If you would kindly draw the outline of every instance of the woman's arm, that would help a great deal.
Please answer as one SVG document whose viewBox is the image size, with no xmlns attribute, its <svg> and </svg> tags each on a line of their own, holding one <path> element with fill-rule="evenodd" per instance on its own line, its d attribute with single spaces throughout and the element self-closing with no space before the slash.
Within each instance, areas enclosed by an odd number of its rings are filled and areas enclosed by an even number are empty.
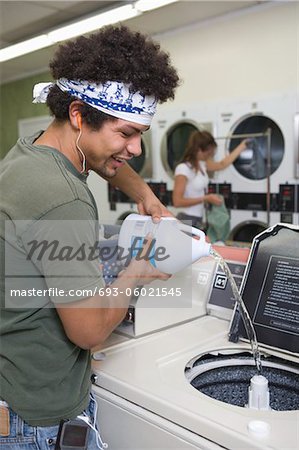
<svg viewBox="0 0 299 450">
<path fill-rule="evenodd" d="M 222 170 L 226 168 L 235 161 L 246 148 L 246 140 L 243 140 L 237 147 L 224 158 L 220 161 L 208 160 L 206 162 L 206 167 L 207 171 L 217 171 Z"/>
</svg>

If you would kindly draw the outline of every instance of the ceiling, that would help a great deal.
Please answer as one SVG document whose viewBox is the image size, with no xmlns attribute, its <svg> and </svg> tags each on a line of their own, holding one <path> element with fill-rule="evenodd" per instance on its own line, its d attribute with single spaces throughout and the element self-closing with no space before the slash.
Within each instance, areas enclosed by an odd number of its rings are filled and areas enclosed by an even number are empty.
<svg viewBox="0 0 299 450">
<path fill-rule="evenodd" d="M 5 47 L 44 33 L 52 29 L 85 17 L 131 2 L 126 0 L 80 1 L 28 1 L 0 0 L 0 48 Z M 209 0 L 181 0 L 177 2 L 143 14 L 125 22 L 129 26 L 151 35 L 155 35 L 203 21 L 219 16 L 255 6 L 266 1 L 229 1 L 223 0 L 219 1 Z M 31 74 L 46 71 L 49 60 L 53 53 L 54 47 L 48 47 L 0 64 L 1 83 L 25 77 Z"/>
</svg>

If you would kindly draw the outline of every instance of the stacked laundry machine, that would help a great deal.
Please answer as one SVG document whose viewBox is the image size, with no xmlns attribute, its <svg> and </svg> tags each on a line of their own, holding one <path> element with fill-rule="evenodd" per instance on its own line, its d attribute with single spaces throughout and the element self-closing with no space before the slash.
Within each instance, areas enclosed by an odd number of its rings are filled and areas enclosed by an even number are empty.
<svg viewBox="0 0 299 450">
<path fill-rule="evenodd" d="M 218 150 L 217 159 L 221 159 L 230 152 L 244 139 L 248 139 L 247 148 L 234 163 L 225 170 L 214 174 L 210 191 L 222 193 L 226 199 L 231 215 L 231 228 L 230 239 L 236 241 L 246 241 L 251 242 L 255 235 L 270 225 L 279 222 L 298 224 L 298 135 L 299 131 L 298 118 L 298 100 L 294 94 L 285 94 L 244 101 L 219 103 L 217 115 L 217 132 Z"/>
<path fill-rule="evenodd" d="M 215 105 L 211 104 L 201 104 L 197 106 L 191 105 L 182 106 L 174 108 L 173 106 L 168 107 L 164 107 L 162 111 L 157 113 L 152 122 L 152 138 L 153 148 L 155 149 L 153 166 L 154 170 L 154 179 L 158 181 L 165 181 L 170 192 L 173 188 L 173 178 L 176 165 L 180 162 L 187 144 L 190 135 L 195 131 L 207 130 L 214 135 L 216 112 Z"/>
<path fill-rule="evenodd" d="M 224 170 L 211 174 L 209 192 L 221 193 L 224 197 L 231 217 L 231 231 L 229 240 L 251 242 L 254 236 L 274 223 L 281 222 L 299 224 L 299 196 L 298 192 L 299 164 L 299 124 L 298 97 L 293 93 L 287 94 L 272 94 L 264 97 L 236 100 L 201 102 L 195 105 L 164 106 L 156 115 L 151 126 L 152 170 L 151 184 L 163 185 L 162 193 L 158 188 L 155 192 L 169 209 L 176 214 L 179 210 L 172 208 L 172 195 L 175 167 L 182 157 L 190 134 L 197 130 L 207 130 L 213 134 L 218 144 L 215 160 L 221 160 L 228 154 L 244 139 L 248 140 L 247 148 L 233 164 Z"/>
<path fill-rule="evenodd" d="M 144 311 L 144 317 L 131 311 L 131 316 L 126 318 L 127 322 L 144 321 L 148 311 L 151 328 L 143 328 L 139 334 L 132 335 L 132 328 L 121 327 L 112 335 L 105 348 L 93 354 L 93 391 L 99 404 L 98 422 L 103 438 L 111 450 L 128 449 L 132 450 L 199 449 L 296 450 L 299 445 L 298 427 L 299 423 L 299 330 L 298 326 L 299 234 L 298 226 L 277 223 L 255 237 L 249 256 L 240 258 L 241 253 L 226 255 L 233 258 L 229 263 L 234 278 L 239 280 L 240 291 L 253 323 L 257 335 L 262 366 L 262 375 L 268 383 L 269 402 L 267 406 L 257 403 L 254 407 L 249 401 L 252 379 L 258 374 L 250 344 L 240 316 L 240 309 L 234 307 L 229 281 L 215 259 L 203 258 L 192 266 L 192 288 L 190 310 L 197 304 L 193 317 L 178 319 L 178 305 L 176 300 L 174 315 L 171 308 L 171 295 L 167 296 L 167 309 L 169 318 L 174 317 L 174 322 L 164 327 L 159 318 L 159 305 L 163 316 L 164 299 L 156 296 L 154 307 L 155 314 L 151 314 L 152 298 L 143 296 L 141 300 Z M 239 253 L 248 249 L 238 248 Z M 139 300 L 135 299 L 136 309 Z"/>
</svg>

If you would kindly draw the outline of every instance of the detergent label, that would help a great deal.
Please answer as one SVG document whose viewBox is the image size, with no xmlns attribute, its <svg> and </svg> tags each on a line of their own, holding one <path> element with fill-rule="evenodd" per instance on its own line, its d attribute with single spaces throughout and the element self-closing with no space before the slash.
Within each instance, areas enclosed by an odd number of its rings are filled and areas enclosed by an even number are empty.
<svg viewBox="0 0 299 450">
<path fill-rule="evenodd" d="M 143 248 L 144 242 L 144 237 L 136 236 L 132 236 L 131 241 L 131 245 L 130 249 L 131 255 L 132 258 L 136 258 L 140 257 Z M 146 255 L 146 257 L 153 266 L 156 267 L 155 255 L 156 253 L 156 241 L 154 238 L 151 243 L 150 247 Z"/>
</svg>

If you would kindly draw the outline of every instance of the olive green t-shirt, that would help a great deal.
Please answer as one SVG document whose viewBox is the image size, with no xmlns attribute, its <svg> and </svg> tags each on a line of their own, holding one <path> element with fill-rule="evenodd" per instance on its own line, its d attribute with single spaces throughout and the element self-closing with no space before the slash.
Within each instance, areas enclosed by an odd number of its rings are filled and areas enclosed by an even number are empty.
<svg viewBox="0 0 299 450">
<path fill-rule="evenodd" d="M 32 145 L 40 133 L 29 138 L 19 139 L 17 143 L 2 161 L 0 176 L 0 203 L 1 225 L 0 231 L 1 261 L 0 376 L 0 398 L 6 401 L 25 421 L 34 426 L 49 426 L 58 424 L 61 419 L 75 417 L 88 405 L 90 386 L 90 352 L 75 345 L 67 337 L 55 308 L 55 303 L 68 303 L 90 296 L 93 291 L 104 286 L 100 265 L 94 251 L 90 257 L 86 249 L 93 248 L 97 239 L 97 210 L 95 202 L 86 182 L 86 175 L 80 174 L 67 158 L 54 148 Z"/>
</svg>

